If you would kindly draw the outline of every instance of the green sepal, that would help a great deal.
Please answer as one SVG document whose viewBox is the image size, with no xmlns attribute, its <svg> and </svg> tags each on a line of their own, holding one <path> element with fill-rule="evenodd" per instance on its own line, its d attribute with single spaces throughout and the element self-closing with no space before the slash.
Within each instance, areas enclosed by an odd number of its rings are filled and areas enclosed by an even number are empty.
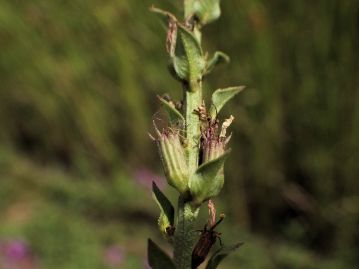
<svg viewBox="0 0 359 269">
<path fill-rule="evenodd" d="M 220 0 L 191 0 L 193 1 L 187 1 L 191 3 L 187 4 L 187 12 L 185 12 L 189 15 L 193 15 L 198 19 L 199 19 L 200 24 L 203 25 L 210 23 L 219 18 L 221 14 L 220 5 Z"/>
<path fill-rule="evenodd" d="M 177 44 L 175 56 L 171 58 L 171 67 L 174 74 L 177 79 L 188 82 L 190 85 L 190 89 L 194 90 L 201 79 L 205 68 L 205 62 L 199 40 L 195 36 L 193 33 L 188 30 L 184 25 L 178 24 L 178 28 L 180 40 Z"/>
<path fill-rule="evenodd" d="M 222 260 L 228 256 L 231 253 L 236 250 L 241 246 L 243 245 L 242 241 L 241 243 L 238 243 L 232 246 L 226 247 L 222 247 L 213 253 L 207 264 L 206 269 L 216 269 Z"/>
<path fill-rule="evenodd" d="M 171 102 L 169 102 L 160 96 L 157 96 L 157 97 L 162 104 L 164 108 L 168 115 L 169 119 L 171 123 L 177 123 L 178 121 L 182 121 L 184 122 L 185 120 L 182 114 L 176 109 L 175 105 Z"/>
<path fill-rule="evenodd" d="M 168 199 L 161 191 L 153 181 L 152 186 L 152 195 L 154 199 L 158 205 L 160 209 L 160 216 L 158 220 L 158 224 L 161 231 L 165 236 L 170 236 L 167 231 L 171 231 L 174 226 L 174 212 L 175 214 L 174 208 L 171 203 Z"/>
<path fill-rule="evenodd" d="M 176 268 L 171 258 L 155 243 L 150 239 L 148 239 L 148 262 L 152 269 L 165 269 L 163 268 L 170 269 L 176 269 Z"/>
<path fill-rule="evenodd" d="M 224 183 L 224 175 L 223 171 L 224 163 L 230 152 L 228 149 L 226 152 L 217 158 L 207 162 L 198 167 L 195 173 L 190 177 L 189 182 L 189 188 L 195 205 L 201 204 L 202 202 L 218 195 L 222 188 Z"/>
<path fill-rule="evenodd" d="M 245 89 L 245 86 L 239 86 L 235 87 L 231 87 L 223 89 L 217 89 L 212 95 L 212 104 L 210 110 L 210 114 L 212 118 L 216 116 L 217 113 L 222 109 L 225 104 L 237 94 Z"/>
<path fill-rule="evenodd" d="M 218 65 L 224 63 L 229 63 L 230 61 L 230 57 L 226 54 L 220 51 L 216 51 L 218 52 L 215 52 L 213 57 L 207 62 L 206 67 L 204 74 L 205 75 L 206 75 L 212 72 L 213 69 Z"/>
</svg>

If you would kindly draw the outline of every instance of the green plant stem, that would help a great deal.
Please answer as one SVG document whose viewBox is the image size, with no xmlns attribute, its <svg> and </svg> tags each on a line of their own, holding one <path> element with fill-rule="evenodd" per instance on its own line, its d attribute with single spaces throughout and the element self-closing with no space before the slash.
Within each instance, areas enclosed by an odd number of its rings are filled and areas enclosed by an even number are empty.
<svg viewBox="0 0 359 269">
<path fill-rule="evenodd" d="M 192 252 L 195 238 L 194 229 L 194 225 L 198 216 L 199 208 L 194 209 L 191 204 L 186 202 L 184 197 L 180 195 L 178 203 L 178 217 L 175 236 L 174 253 L 174 259 L 177 269 L 191 269 Z M 184 88 L 184 100 L 186 124 L 187 152 L 187 158 L 189 173 L 190 175 L 194 173 L 198 166 L 199 147 L 200 129 L 200 124 L 199 117 L 193 112 L 202 104 L 202 94 L 201 81 L 196 86 L 196 88 Z"/>
<path fill-rule="evenodd" d="M 186 203 L 184 198 L 180 195 L 178 202 L 178 217 L 175 236 L 174 251 L 174 261 L 177 269 L 191 269 L 191 265 L 192 251 L 195 237 L 194 230 L 194 225 L 198 216 L 199 208 L 193 209 L 190 203 Z"/>
<path fill-rule="evenodd" d="M 195 237 L 194 230 L 194 226 L 198 216 L 199 208 L 193 208 L 190 203 L 186 202 L 185 198 L 181 195 L 178 201 L 178 216 L 175 235 L 174 248 L 174 261 L 177 269 L 191 269 L 192 253 Z M 201 80 L 191 85 L 184 85 L 184 114 L 186 122 L 187 156 L 188 167 L 189 175 L 194 174 L 198 166 L 200 130 L 200 123 L 199 116 L 193 112 L 202 104 L 202 82 Z M 184 0 L 185 18 L 189 16 L 190 5 L 193 0 Z"/>
<path fill-rule="evenodd" d="M 200 106 L 202 102 L 202 91 L 200 83 L 197 88 L 190 91 L 185 89 L 184 103 L 185 109 L 186 127 L 187 149 L 187 153 L 189 174 L 194 173 L 198 166 L 199 149 L 200 127 L 200 123 L 199 116 L 193 112 Z"/>
</svg>

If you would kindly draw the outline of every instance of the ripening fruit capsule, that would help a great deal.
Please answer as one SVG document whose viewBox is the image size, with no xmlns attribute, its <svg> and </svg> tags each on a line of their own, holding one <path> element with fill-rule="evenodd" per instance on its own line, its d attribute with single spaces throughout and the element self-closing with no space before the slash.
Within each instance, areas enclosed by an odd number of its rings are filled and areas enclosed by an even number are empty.
<svg viewBox="0 0 359 269">
<path fill-rule="evenodd" d="M 167 129 L 160 133 L 156 128 L 157 136 L 156 141 L 162 162 L 162 164 L 164 171 L 168 184 L 172 186 L 178 190 L 182 194 L 188 191 L 188 169 L 186 159 L 185 152 L 180 139 L 179 131 Z"/>
</svg>

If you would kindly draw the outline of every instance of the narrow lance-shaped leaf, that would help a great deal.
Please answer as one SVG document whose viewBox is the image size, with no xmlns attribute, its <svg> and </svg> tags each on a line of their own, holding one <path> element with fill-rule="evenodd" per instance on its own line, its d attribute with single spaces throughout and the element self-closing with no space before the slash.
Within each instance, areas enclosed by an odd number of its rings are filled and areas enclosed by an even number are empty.
<svg viewBox="0 0 359 269">
<path fill-rule="evenodd" d="M 215 252 L 213 254 L 207 264 L 206 269 L 216 269 L 222 260 L 228 256 L 231 253 L 236 250 L 241 246 L 244 244 L 242 243 L 238 243 L 234 245 L 227 247 L 222 247 Z"/>
<path fill-rule="evenodd" d="M 160 96 L 157 96 L 159 100 L 162 104 L 165 110 L 168 114 L 169 119 L 171 123 L 175 123 L 179 121 L 185 122 L 183 121 L 185 120 L 182 114 L 178 111 L 173 103 L 166 100 Z"/>
<path fill-rule="evenodd" d="M 230 61 L 230 59 L 228 55 L 220 51 L 217 51 L 212 58 L 207 62 L 205 70 L 204 75 L 207 75 L 212 72 L 213 69 L 218 65 L 222 63 L 229 63 Z"/>
<path fill-rule="evenodd" d="M 168 235 L 168 230 L 169 232 L 172 228 L 174 224 L 174 208 L 171 203 L 167 198 L 161 191 L 154 182 L 152 183 L 153 197 L 161 210 L 160 216 L 158 222 L 160 229 L 165 235 Z"/>
<path fill-rule="evenodd" d="M 148 262 L 152 269 L 165 269 L 163 268 L 170 269 L 176 269 L 174 264 L 171 258 L 156 244 L 150 239 L 148 239 Z"/>
<path fill-rule="evenodd" d="M 198 204 L 202 203 L 202 202 L 218 195 L 222 188 L 224 183 L 224 176 L 223 171 L 224 163 L 229 154 L 230 150 L 229 150 L 219 157 L 215 159 L 205 163 L 198 167 L 195 173 L 190 177 L 189 184 L 190 191 L 195 203 Z"/>
<path fill-rule="evenodd" d="M 190 85 L 192 90 L 197 89 L 197 85 L 201 79 L 204 71 L 205 66 L 205 62 L 203 57 L 203 53 L 199 41 L 192 33 L 182 25 L 179 25 L 179 30 L 181 41 L 183 47 L 188 68 L 188 72 L 186 80 L 188 81 Z M 176 57 L 177 61 L 184 58 Z M 182 66 L 186 66 L 186 64 L 181 63 Z"/>
<path fill-rule="evenodd" d="M 239 86 L 235 87 L 231 87 L 223 89 L 217 89 L 212 95 L 212 104 L 210 110 L 210 114 L 212 118 L 216 116 L 217 113 L 222 109 L 225 104 L 237 94 L 245 89 L 245 86 Z"/>
</svg>

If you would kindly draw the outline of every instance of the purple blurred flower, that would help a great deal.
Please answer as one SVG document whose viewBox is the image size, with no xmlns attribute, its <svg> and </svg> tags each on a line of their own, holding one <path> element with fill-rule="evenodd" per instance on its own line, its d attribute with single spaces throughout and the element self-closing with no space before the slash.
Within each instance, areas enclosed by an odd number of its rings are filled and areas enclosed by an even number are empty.
<svg viewBox="0 0 359 269">
<path fill-rule="evenodd" d="M 32 269 L 37 268 L 37 263 L 28 246 L 26 242 L 22 240 L 7 240 L 0 243 L 0 269 Z"/>
<path fill-rule="evenodd" d="M 8 259 L 14 261 L 20 261 L 27 258 L 29 254 L 28 246 L 27 245 L 24 241 L 18 240 L 13 240 L 15 241 L 11 241 L 4 245 L 4 256 Z"/>
<path fill-rule="evenodd" d="M 135 170 L 134 173 L 134 178 L 136 182 L 148 189 L 151 189 L 152 187 L 152 181 L 154 181 L 157 185 L 159 188 L 163 188 L 165 185 L 165 179 L 162 177 L 154 173 L 148 169 L 144 167 Z"/>
<path fill-rule="evenodd" d="M 125 255 L 124 251 L 122 247 L 117 245 L 111 245 L 113 246 L 109 246 L 105 251 L 104 256 L 104 260 L 105 264 L 112 267 L 116 267 L 120 265 L 124 260 Z"/>
</svg>

